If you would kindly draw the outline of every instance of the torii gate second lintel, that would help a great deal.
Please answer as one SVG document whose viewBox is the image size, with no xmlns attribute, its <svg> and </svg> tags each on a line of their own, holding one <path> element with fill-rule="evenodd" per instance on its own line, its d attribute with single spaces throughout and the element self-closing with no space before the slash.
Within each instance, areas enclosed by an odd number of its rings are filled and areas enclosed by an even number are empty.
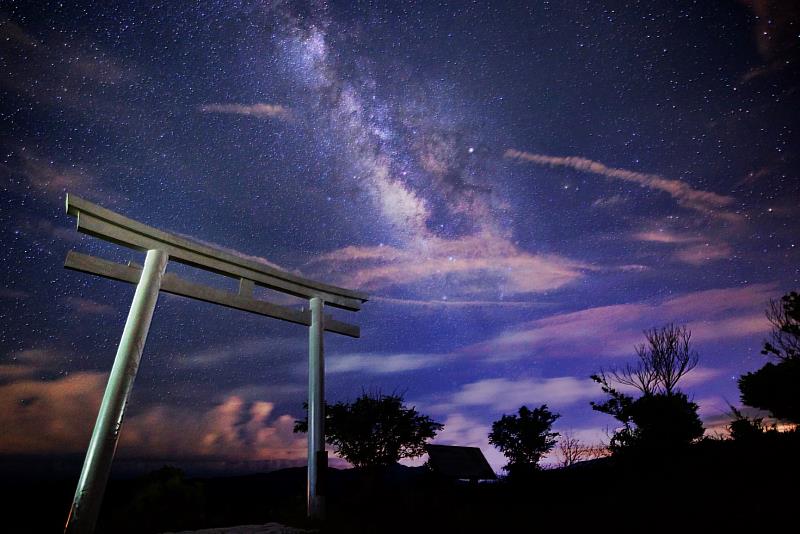
<svg viewBox="0 0 800 534">
<path fill-rule="evenodd" d="M 323 332 L 328 331 L 352 337 L 360 337 L 359 328 L 324 315 L 325 304 L 356 312 L 368 297 L 363 293 L 321 283 L 145 225 L 75 196 L 67 195 L 66 204 L 68 214 L 78 218 L 78 231 L 133 249 L 147 251 L 144 267 L 133 264 L 123 265 L 72 251 L 67 254 L 65 268 L 135 284 L 136 289 L 89 445 L 66 526 L 65 532 L 91 533 L 94 529 L 110 471 L 129 395 L 136 375 L 159 292 L 162 291 L 308 326 L 309 330 L 309 404 L 307 511 L 310 519 L 324 518 L 324 488 L 322 483 L 327 463 L 324 434 L 324 365 Z M 165 271 L 169 259 L 240 280 L 239 292 L 233 293 L 190 282 Z M 284 293 L 309 299 L 309 308 L 298 310 L 253 298 L 253 289 L 256 284 Z"/>
</svg>

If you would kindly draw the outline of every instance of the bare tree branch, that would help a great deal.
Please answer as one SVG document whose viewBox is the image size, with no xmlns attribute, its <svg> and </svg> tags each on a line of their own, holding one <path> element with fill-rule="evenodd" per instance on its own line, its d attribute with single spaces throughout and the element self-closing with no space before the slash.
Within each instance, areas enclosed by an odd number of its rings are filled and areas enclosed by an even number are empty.
<svg viewBox="0 0 800 534">
<path fill-rule="evenodd" d="M 635 347 L 636 352 L 639 360 L 635 365 L 627 364 L 622 370 L 613 370 L 609 371 L 609 375 L 620 384 L 632 386 L 644 394 L 653 394 L 657 384 L 657 375 L 648 351 L 645 345 L 642 344 Z"/>
<path fill-rule="evenodd" d="M 570 429 L 562 434 L 558 442 L 558 449 L 561 467 L 568 467 L 586 459 L 588 455 L 588 450 L 583 445 L 578 438 L 576 438 Z"/>
<path fill-rule="evenodd" d="M 646 396 L 661 392 L 672 396 L 680 379 L 697 366 L 699 359 L 697 352 L 691 349 L 691 332 L 684 326 L 669 324 L 659 329 L 653 328 L 644 332 L 647 342 L 636 346 L 638 361 L 635 365 L 627 364 L 624 368 L 608 370 L 608 375 L 618 383 L 633 387 Z M 605 379 L 605 374 L 601 370 L 601 376 Z"/>
</svg>

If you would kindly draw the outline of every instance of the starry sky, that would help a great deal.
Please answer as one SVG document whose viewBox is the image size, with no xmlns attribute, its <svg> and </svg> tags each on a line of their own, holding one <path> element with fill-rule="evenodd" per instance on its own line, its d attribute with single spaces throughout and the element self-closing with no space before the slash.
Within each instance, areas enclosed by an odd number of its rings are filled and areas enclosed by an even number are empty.
<svg viewBox="0 0 800 534">
<path fill-rule="evenodd" d="M 327 399 L 351 400 L 364 391 L 399 392 L 420 411 L 445 424 L 437 443 L 480 446 L 496 469 L 505 462 L 486 440 L 492 421 L 522 405 L 546 404 L 561 415 L 555 426 L 589 443 L 602 442 L 615 422 L 588 405 L 603 396 L 589 374 L 631 361 L 643 330 L 673 322 L 689 326 L 701 363 L 681 384 L 697 403 L 707 428 L 720 430 L 730 403 L 738 404 L 737 377 L 764 364 L 759 348 L 770 329 L 763 312 L 769 299 L 798 288 L 800 185 L 798 34 L 800 23 L 791 3 L 764 0 L 705 2 L 277 2 L 240 0 L 190 3 L 146 2 L 4 2 L 0 8 L 0 257 L 0 456 L 30 455 L 44 459 L 83 454 L 133 293 L 132 286 L 62 269 L 68 249 L 122 262 L 143 262 L 143 254 L 79 234 L 63 206 L 68 191 L 150 225 L 265 260 L 308 277 L 369 293 L 370 299 L 359 313 L 333 310 L 335 317 L 362 326 L 361 340 L 326 334 Z M 117 453 L 118 462 L 172 462 L 188 468 L 251 471 L 305 463 L 305 436 L 291 434 L 307 390 L 307 331 L 299 326 L 162 293 L 158 304 Z M 168 272 L 235 292 L 236 281 L 171 263 Z M 294 307 L 303 302 L 263 289 L 256 296 Z"/>
</svg>

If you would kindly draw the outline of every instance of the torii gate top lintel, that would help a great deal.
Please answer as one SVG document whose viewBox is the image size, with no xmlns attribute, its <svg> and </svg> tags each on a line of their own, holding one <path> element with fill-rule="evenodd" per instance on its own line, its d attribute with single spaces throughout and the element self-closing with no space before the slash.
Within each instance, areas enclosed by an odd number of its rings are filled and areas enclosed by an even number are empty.
<svg viewBox="0 0 800 534">
<path fill-rule="evenodd" d="M 252 280 L 255 284 L 303 298 L 320 297 L 326 304 L 356 312 L 369 297 L 364 293 L 319 282 L 216 248 L 196 242 L 181 236 L 151 227 L 73 195 L 67 194 L 66 201 L 67 214 L 77 218 L 78 231 L 133 249 L 143 251 L 156 249 L 165 251 L 170 259 L 232 278 Z"/>
</svg>

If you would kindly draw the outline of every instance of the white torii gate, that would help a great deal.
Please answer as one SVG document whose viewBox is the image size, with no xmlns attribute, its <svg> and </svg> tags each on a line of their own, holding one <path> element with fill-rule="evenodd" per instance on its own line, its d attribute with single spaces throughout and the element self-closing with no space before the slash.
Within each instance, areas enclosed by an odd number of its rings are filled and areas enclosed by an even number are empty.
<svg viewBox="0 0 800 534">
<path fill-rule="evenodd" d="M 368 300 L 366 294 L 321 283 L 145 225 L 85 200 L 68 194 L 66 200 L 67 214 L 77 217 L 78 231 L 133 249 L 147 252 L 143 267 L 130 263 L 123 265 L 73 251 L 68 253 L 65 263 L 66 268 L 137 285 L 88 448 L 65 529 L 69 533 L 93 533 L 108 479 L 129 395 L 136 375 L 159 292 L 166 292 L 303 325 L 309 326 L 308 448 L 307 513 L 311 519 L 323 519 L 325 506 L 324 471 L 327 467 L 324 432 L 324 365 L 323 332 L 327 331 L 357 338 L 361 336 L 359 327 L 323 315 L 325 304 L 355 312 Z M 239 280 L 239 293 L 233 293 L 190 282 L 165 271 L 169 259 Z M 253 298 L 254 285 L 266 287 L 286 294 L 309 299 L 309 309 L 294 309 Z"/>
</svg>

